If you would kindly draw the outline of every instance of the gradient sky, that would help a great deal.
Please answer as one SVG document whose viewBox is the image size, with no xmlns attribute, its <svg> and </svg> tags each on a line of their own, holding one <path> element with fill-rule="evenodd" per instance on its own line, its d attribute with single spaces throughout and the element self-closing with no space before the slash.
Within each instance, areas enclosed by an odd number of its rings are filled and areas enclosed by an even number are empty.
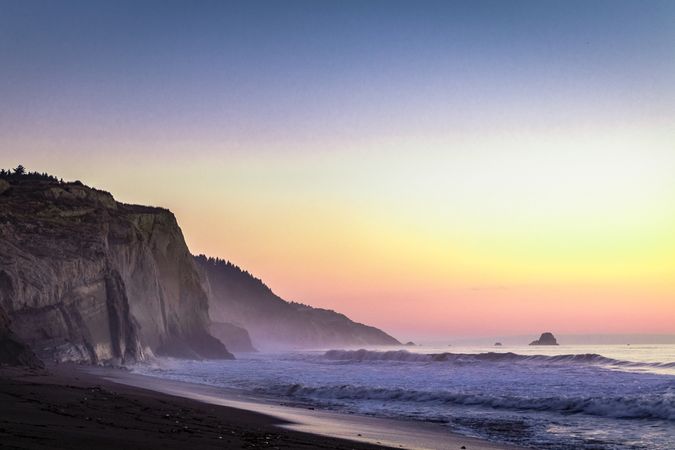
<svg viewBox="0 0 675 450">
<path fill-rule="evenodd" d="M 675 2 L 601 1 L 405 1 L 260 1 L 234 2 L 212 1 L 0 1 L 0 166 L 24 165 L 111 191 L 121 201 L 169 207 L 177 216 L 192 251 L 226 258 L 258 275 L 285 298 L 337 310 L 406 338 L 556 333 L 675 333 Z"/>
</svg>

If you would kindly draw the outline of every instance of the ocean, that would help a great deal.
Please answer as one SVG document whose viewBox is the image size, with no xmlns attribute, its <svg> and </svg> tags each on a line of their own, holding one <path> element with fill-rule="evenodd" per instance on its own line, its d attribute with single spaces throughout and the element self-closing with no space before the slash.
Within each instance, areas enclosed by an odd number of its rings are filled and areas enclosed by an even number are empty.
<svg viewBox="0 0 675 450">
<path fill-rule="evenodd" d="M 511 443 L 538 449 L 567 450 L 572 449 L 617 450 L 634 449 L 675 450 L 675 345 L 584 345 L 548 347 L 513 346 L 495 347 L 412 347 L 403 349 L 379 348 L 248 354 L 240 354 L 234 361 L 194 361 L 163 359 L 156 364 L 135 366 L 134 371 L 145 375 L 222 387 L 264 400 L 358 414 L 440 423 L 454 432 L 498 442 Z"/>
</svg>

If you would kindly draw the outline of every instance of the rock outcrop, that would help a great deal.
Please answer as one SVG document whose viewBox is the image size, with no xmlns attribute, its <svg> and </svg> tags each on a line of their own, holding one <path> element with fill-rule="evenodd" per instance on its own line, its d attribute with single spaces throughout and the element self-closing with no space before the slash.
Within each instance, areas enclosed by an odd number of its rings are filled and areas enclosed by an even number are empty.
<svg viewBox="0 0 675 450">
<path fill-rule="evenodd" d="M 377 328 L 354 322 L 342 314 L 332 311 L 286 301 L 274 294 L 270 288 L 247 272 L 228 262 L 200 255 L 195 257 L 196 262 L 206 276 L 210 287 L 210 314 L 213 322 L 229 322 L 245 328 L 250 334 L 254 346 L 259 349 L 320 348 L 339 346 L 384 345 L 400 345 L 399 341 Z"/>
<path fill-rule="evenodd" d="M 1 195 L 10 189 L 11 186 L 10 186 L 9 182 L 3 179 L 0 179 L 0 195 Z"/>
<path fill-rule="evenodd" d="M 31 349 L 21 342 L 17 336 L 11 331 L 10 325 L 10 321 L 4 310 L 0 306 L 0 365 L 23 366 L 34 368 L 42 368 L 43 364 L 36 356 Z"/>
<path fill-rule="evenodd" d="M 220 342 L 209 334 L 208 297 L 202 285 L 203 281 L 186 246 L 182 233 L 172 213 L 165 209 L 117 203 L 109 193 L 87 187 L 78 182 L 70 183 L 13 176 L 0 196 L 0 305 L 12 321 L 12 330 L 19 339 L 30 346 L 40 358 L 61 361 L 125 363 L 144 359 L 153 354 L 190 358 L 229 358 L 233 357 Z"/>
<path fill-rule="evenodd" d="M 545 333 L 542 333 L 539 339 L 531 342 L 529 345 L 559 345 L 556 339 L 552 333 L 548 332 L 543 332 Z"/>
<path fill-rule="evenodd" d="M 235 353 L 244 353 L 257 352 L 253 345 L 249 334 L 247 330 L 230 323 L 216 322 L 212 322 L 209 329 L 211 334 L 218 339 L 231 351 Z"/>
</svg>

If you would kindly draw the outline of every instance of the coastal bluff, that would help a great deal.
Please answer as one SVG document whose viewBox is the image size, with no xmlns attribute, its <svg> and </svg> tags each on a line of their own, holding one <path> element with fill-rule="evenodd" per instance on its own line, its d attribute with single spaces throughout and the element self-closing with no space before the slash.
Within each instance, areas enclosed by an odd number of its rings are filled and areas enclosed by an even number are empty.
<svg viewBox="0 0 675 450">
<path fill-rule="evenodd" d="M 0 338 L 13 344 L 19 359 L 32 358 L 28 347 L 44 361 L 124 364 L 160 355 L 188 358 L 233 358 L 223 344 L 209 333 L 208 296 L 175 216 L 168 209 L 118 203 L 110 193 L 88 187 L 79 182 L 65 183 L 45 174 L 27 173 L 5 174 L 0 183 Z"/>
<path fill-rule="evenodd" d="M 208 280 L 210 292 L 210 315 L 213 322 L 227 322 L 245 328 L 250 335 L 253 345 L 256 349 L 265 350 L 310 348 L 322 348 L 334 346 L 394 345 L 402 345 L 398 340 L 377 328 L 352 321 L 347 316 L 331 310 L 316 308 L 300 303 L 286 301 L 278 296 L 261 280 L 231 263 L 220 259 L 200 255 L 195 257 L 195 261 Z"/>
</svg>

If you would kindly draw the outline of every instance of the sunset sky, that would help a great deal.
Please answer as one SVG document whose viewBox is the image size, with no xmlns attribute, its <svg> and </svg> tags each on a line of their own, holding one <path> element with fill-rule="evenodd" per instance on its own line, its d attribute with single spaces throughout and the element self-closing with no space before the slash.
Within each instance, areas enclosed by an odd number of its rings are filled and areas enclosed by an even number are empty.
<svg viewBox="0 0 675 450">
<path fill-rule="evenodd" d="M 21 165 L 111 191 L 119 201 L 168 207 L 176 214 L 191 251 L 228 259 L 262 278 L 275 292 L 286 299 L 334 309 L 403 338 L 555 333 L 675 333 L 675 1 L 288 1 L 280 2 L 162 1 L 0 1 L 0 167 Z"/>
</svg>

